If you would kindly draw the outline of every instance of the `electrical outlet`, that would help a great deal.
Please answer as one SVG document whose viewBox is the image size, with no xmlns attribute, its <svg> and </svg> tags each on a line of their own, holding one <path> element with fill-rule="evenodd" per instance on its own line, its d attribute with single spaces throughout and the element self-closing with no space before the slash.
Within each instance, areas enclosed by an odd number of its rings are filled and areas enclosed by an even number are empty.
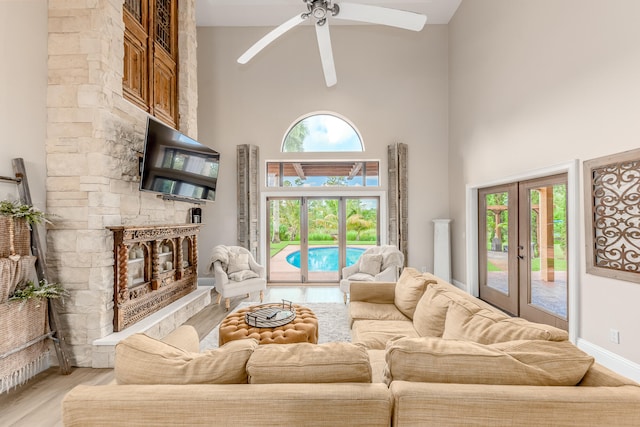
<svg viewBox="0 0 640 427">
<path fill-rule="evenodd" d="M 618 330 L 614 329 L 610 329 L 610 334 L 609 338 L 612 343 L 619 344 L 620 342 L 620 334 Z"/>
</svg>

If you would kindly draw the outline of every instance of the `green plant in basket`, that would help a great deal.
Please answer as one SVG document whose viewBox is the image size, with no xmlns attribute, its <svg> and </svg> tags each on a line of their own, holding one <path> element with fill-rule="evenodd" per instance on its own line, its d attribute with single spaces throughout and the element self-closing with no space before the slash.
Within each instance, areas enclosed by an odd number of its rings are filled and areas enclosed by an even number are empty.
<svg viewBox="0 0 640 427">
<path fill-rule="evenodd" d="M 68 295 L 68 293 L 59 283 L 49 283 L 45 278 L 36 285 L 33 281 L 27 281 L 24 287 L 15 290 L 13 294 L 9 299 L 9 301 L 26 301 L 33 298 L 42 299 L 54 299 L 61 298 Z"/>
<path fill-rule="evenodd" d="M 31 205 L 24 204 L 16 200 L 12 201 L 8 200 L 0 201 L 0 215 L 15 218 L 20 218 L 25 220 L 29 224 L 51 223 L 47 218 L 45 213 Z"/>
<path fill-rule="evenodd" d="M 4 230 L 0 238 L 4 237 L 5 229 L 8 229 L 8 236 L 9 258 L 14 261 L 18 261 L 22 255 L 16 253 L 15 243 L 19 242 L 26 243 L 22 241 L 26 232 L 28 229 L 32 229 L 32 224 L 46 223 L 50 223 L 44 212 L 30 205 L 25 204 L 18 201 L 2 200 L 0 204 L 0 230 Z M 26 224 L 25 228 L 22 224 Z"/>
</svg>

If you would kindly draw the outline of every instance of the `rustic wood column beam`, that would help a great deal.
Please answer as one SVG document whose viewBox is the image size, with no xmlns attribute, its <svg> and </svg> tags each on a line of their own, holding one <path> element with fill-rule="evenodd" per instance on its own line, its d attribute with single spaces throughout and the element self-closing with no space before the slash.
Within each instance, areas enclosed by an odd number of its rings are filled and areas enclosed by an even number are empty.
<svg viewBox="0 0 640 427">
<path fill-rule="evenodd" d="M 305 173 L 304 175 L 304 170 L 301 164 L 299 163 L 292 163 L 292 165 L 298 177 L 302 180 L 306 180 Z"/>
<path fill-rule="evenodd" d="M 363 162 L 356 162 L 351 169 L 351 170 L 347 178 L 348 180 L 352 180 L 359 172 L 362 168 L 363 166 Z"/>
</svg>

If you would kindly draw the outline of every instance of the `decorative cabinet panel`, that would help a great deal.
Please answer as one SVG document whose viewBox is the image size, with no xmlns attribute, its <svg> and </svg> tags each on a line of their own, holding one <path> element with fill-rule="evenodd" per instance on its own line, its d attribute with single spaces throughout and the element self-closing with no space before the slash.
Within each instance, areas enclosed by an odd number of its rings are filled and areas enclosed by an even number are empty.
<svg viewBox="0 0 640 427">
<path fill-rule="evenodd" d="M 114 331 L 120 331 L 166 306 L 197 288 L 197 236 L 199 224 L 137 227 L 109 227 L 114 235 Z"/>
<path fill-rule="evenodd" d="M 145 111 L 173 127 L 176 128 L 178 123 L 178 83 L 177 79 L 178 69 L 178 23 L 177 0 L 126 0 L 123 5 L 123 20 L 125 25 L 124 46 L 123 93 L 124 97 Z"/>
<path fill-rule="evenodd" d="M 148 6 L 147 1 L 142 1 L 126 1 L 124 5 L 123 16 L 123 20 L 125 24 L 124 45 L 123 93 L 127 99 L 145 111 L 149 111 L 147 100 L 149 99 L 148 64 L 149 53 L 148 44 L 148 38 L 147 28 L 149 24 L 148 13 Z"/>
<path fill-rule="evenodd" d="M 163 121 L 176 127 L 177 107 L 177 68 L 176 64 L 170 56 L 160 51 L 154 61 L 154 96 L 153 103 L 155 116 Z"/>
</svg>

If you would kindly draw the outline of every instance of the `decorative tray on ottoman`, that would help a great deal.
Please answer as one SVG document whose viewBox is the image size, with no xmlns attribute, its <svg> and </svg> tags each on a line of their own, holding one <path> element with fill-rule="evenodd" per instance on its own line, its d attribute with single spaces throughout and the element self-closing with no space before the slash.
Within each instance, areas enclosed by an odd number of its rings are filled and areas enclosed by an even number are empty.
<svg viewBox="0 0 640 427">
<path fill-rule="evenodd" d="M 289 323 L 295 319 L 296 313 L 291 301 L 282 300 L 282 304 L 276 303 L 265 304 L 257 306 L 254 310 L 250 311 L 245 314 L 245 322 L 251 326 L 261 328 L 275 328 Z"/>
</svg>

